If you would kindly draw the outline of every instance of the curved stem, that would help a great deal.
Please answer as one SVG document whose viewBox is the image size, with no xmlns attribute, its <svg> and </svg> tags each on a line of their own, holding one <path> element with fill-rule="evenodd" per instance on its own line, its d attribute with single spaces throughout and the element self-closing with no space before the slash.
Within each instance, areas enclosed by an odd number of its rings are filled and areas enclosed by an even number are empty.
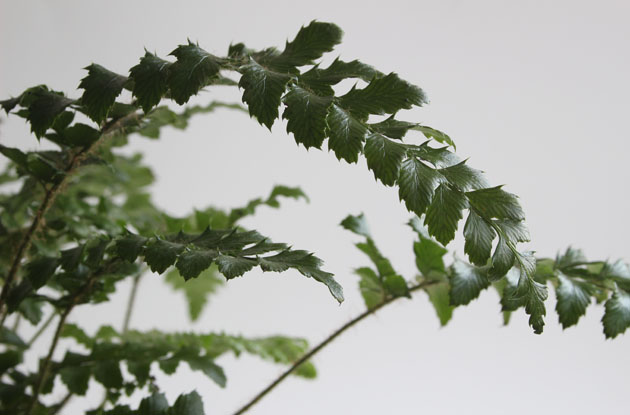
<svg viewBox="0 0 630 415">
<path fill-rule="evenodd" d="M 64 175 L 63 179 L 48 188 L 31 224 L 19 243 L 9 271 L 4 281 L 4 284 L 0 293 L 0 311 L 2 315 L 0 322 L 4 323 L 7 313 L 4 307 L 9 291 L 14 281 L 21 266 L 23 258 L 30 247 L 34 237 L 41 228 L 43 221 L 45 215 L 52 205 L 56 197 L 66 185 L 70 176 L 85 157 L 96 148 L 102 137 L 104 137 L 123 128 L 130 119 L 139 117 L 138 113 L 134 112 L 113 122 L 102 130 L 101 137 L 93 143 L 85 147 L 74 154 L 64 170 Z"/>
<path fill-rule="evenodd" d="M 382 308 L 403 297 L 390 297 L 374 307 L 363 312 L 340 327 L 298 360 L 290 367 L 273 381 L 246 404 L 232 415 L 242 415 L 274 389 L 279 384 L 292 373 L 302 364 L 309 360 L 321 350 L 333 341 L 340 335 L 364 319 Z M 413 292 L 437 283 L 440 281 L 425 281 L 409 287 L 409 293 Z"/>
</svg>

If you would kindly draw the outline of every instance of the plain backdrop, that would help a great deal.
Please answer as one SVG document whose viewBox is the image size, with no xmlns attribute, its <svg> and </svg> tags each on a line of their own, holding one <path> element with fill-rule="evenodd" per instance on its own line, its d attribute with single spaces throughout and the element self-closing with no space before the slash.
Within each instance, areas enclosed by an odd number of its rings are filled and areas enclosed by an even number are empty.
<svg viewBox="0 0 630 415">
<path fill-rule="evenodd" d="M 458 143 L 458 154 L 488 173 L 489 180 L 520 196 L 533 239 L 529 247 L 542 256 L 553 256 L 570 245 L 583 248 L 590 259 L 629 258 L 628 174 L 630 94 L 630 4 L 626 1 L 417 1 L 357 2 L 333 0 L 308 1 L 172 2 L 153 1 L 1 1 L 0 6 L 0 97 L 16 96 L 26 88 L 43 82 L 74 97 L 85 67 L 93 61 L 124 75 L 146 48 L 163 56 L 189 38 L 214 54 L 225 55 L 229 43 L 244 42 L 251 48 L 280 46 L 313 19 L 338 23 L 346 35 L 335 53 L 348 61 L 357 58 L 385 72 L 395 71 L 427 92 L 432 104 L 403 114 L 404 119 L 422 122 L 446 132 Z M 157 204 L 175 215 L 212 204 L 223 207 L 240 206 L 250 198 L 266 195 L 274 184 L 301 185 L 312 202 L 285 202 L 281 210 L 263 208 L 244 224 L 276 239 L 317 253 L 346 289 L 346 301 L 338 307 L 324 286 L 292 272 L 268 275 L 254 271 L 226 284 L 195 325 L 188 323 L 183 297 L 170 293 L 158 275 L 145 276 L 131 326 L 138 329 L 217 331 L 255 336 L 279 333 L 306 337 L 313 345 L 364 308 L 352 270 L 368 262 L 353 245 L 358 239 L 337 225 L 346 214 L 365 212 L 378 244 L 402 274 L 413 278 L 412 232 L 403 224 L 410 218 L 394 190 L 376 183 L 362 160 L 357 166 L 337 161 L 332 153 L 298 147 L 279 121 L 270 132 L 243 114 L 223 110 L 193 119 L 187 132 L 166 129 L 158 142 L 136 137 L 127 151 L 142 151 L 158 177 L 153 190 Z M 604 307 L 592 304 L 578 326 L 563 331 L 557 322 L 554 295 L 550 295 L 544 335 L 534 335 L 521 309 L 508 327 L 502 327 L 497 295 L 490 289 L 468 307 L 457 309 L 451 323 L 442 329 L 423 292 L 388 307 L 339 338 L 314 359 L 320 374 L 316 380 L 289 379 L 250 412 L 254 414 L 368 414 L 465 413 L 484 414 L 621 413 L 627 406 L 630 360 L 628 335 L 605 341 L 600 321 Z M 169 399 L 195 388 L 202 394 L 208 414 L 227 414 L 241 406 L 283 369 L 251 357 L 219 359 L 228 374 L 228 386 L 223 390 L 205 378 L 182 367 L 174 378 L 158 378 Z M 129 284 L 120 285 L 121 292 L 108 306 L 78 309 L 70 318 L 92 332 L 103 323 L 120 327 Z M 2 116 L 0 143 L 31 149 L 39 147 L 22 119 Z M 236 88 L 204 91 L 190 103 L 206 103 L 213 99 L 241 101 Z M 71 414 L 99 403 L 100 391 L 96 385 L 88 400 L 75 400 L 65 413 Z M 448 247 L 463 256 L 461 236 Z M 142 395 L 128 399 L 135 405 Z"/>
</svg>

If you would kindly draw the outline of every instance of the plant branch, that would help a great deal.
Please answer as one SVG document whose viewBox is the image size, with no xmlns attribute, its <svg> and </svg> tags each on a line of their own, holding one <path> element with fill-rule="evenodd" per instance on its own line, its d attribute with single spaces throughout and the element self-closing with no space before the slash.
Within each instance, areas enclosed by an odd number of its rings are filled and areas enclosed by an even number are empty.
<svg viewBox="0 0 630 415">
<path fill-rule="evenodd" d="M 27 343 L 28 347 L 30 348 L 33 344 L 49 326 L 54 318 L 58 313 L 54 310 L 53 312 L 48 318 L 36 332 Z"/>
<path fill-rule="evenodd" d="M 133 280 L 131 290 L 129 297 L 124 319 L 122 331 L 123 335 L 128 331 L 130 320 L 135 303 L 136 298 L 137 296 L 138 286 L 143 273 L 138 273 Z"/>
<path fill-rule="evenodd" d="M 390 297 L 374 307 L 365 311 L 343 325 L 336 330 L 330 335 L 299 359 L 290 367 L 272 382 L 245 405 L 233 414 L 235 415 L 242 415 L 248 410 L 262 399 L 292 373 L 302 364 L 309 360 L 344 332 L 360 322 L 367 317 L 384 307 L 403 297 Z M 440 281 L 425 281 L 409 287 L 409 293 L 419 290 L 439 282 Z"/>
<path fill-rule="evenodd" d="M 34 237 L 40 230 L 43 222 L 43 218 L 52 205 L 56 197 L 66 185 L 70 176 L 76 169 L 82 160 L 93 151 L 102 140 L 102 138 L 123 128 L 129 120 L 140 117 L 137 112 L 133 112 L 111 123 L 103 128 L 100 138 L 90 145 L 83 148 L 74 154 L 64 170 L 64 177 L 57 183 L 48 188 L 31 224 L 19 243 L 9 271 L 4 281 L 4 284 L 0 293 L 0 311 L 2 315 L 0 322 L 3 323 L 8 313 L 4 308 L 7 296 L 21 266 L 23 258 L 30 247 Z"/>
<path fill-rule="evenodd" d="M 26 415 L 30 415 L 37 403 L 42 388 L 49 374 L 52 358 L 69 314 L 84 295 L 90 291 L 100 274 L 101 273 L 94 273 L 80 290 L 71 297 L 69 305 L 68 305 L 61 315 L 52 341 L 47 355 L 41 364 L 38 376 L 33 387 L 33 395 L 25 414 Z"/>
</svg>

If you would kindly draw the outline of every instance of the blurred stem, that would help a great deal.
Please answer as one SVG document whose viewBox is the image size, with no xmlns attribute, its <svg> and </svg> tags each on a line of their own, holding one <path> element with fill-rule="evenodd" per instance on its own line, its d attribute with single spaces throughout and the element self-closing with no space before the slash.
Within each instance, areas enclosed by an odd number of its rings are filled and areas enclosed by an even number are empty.
<svg viewBox="0 0 630 415">
<path fill-rule="evenodd" d="M 127 308 L 125 314 L 122 331 L 123 335 L 128 331 L 131 317 L 135 304 L 136 296 L 137 298 L 138 285 L 143 274 L 142 272 L 134 277 L 132 284 L 131 290 L 128 301 Z"/>
<path fill-rule="evenodd" d="M 49 326 L 54 318 L 58 313 L 55 311 L 53 311 L 46 321 L 45 321 L 27 343 L 28 347 L 30 348 L 33 344 Z"/>
<path fill-rule="evenodd" d="M 312 358 L 321 350 L 336 339 L 336 338 L 347 330 L 382 308 L 392 303 L 401 298 L 407 298 L 399 296 L 397 297 L 390 297 L 372 308 L 365 311 L 351 320 L 347 322 L 303 356 L 259 393 L 245 405 L 240 409 L 233 414 L 235 415 L 242 415 L 269 393 L 301 365 Z M 425 281 L 409 287 L 409 293 L 422 289 L 439 282 L 440 281 Z"/>
</svg>

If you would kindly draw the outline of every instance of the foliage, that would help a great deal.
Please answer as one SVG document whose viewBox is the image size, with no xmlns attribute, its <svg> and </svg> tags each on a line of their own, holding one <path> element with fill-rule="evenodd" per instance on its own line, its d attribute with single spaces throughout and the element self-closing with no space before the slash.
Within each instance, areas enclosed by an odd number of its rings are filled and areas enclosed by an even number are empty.
<svg viewBox="0 0 630 415">
<path fill-rule="evenodd" d="M 398 112 L 428 103 L 424 91 L 393 73 L 385 74 L 362 62 L 335 60 L 324 68 L 319 60 L 341 42 L 342 32 L 336 25 L 313 21 L 282 49 L 251 50 L 241 43 L 230 46 L 225 57 L 215 56 L 190 41 L 174 49 L 169 61 L 147 51 L 127 77 L 94 63 L 86 67 L 87 75 L 80 81 L 81 97 L 73 99 L 44 85 L 33 86 L 18 96 L 0 102 L 4 110 L 27 120 L 35 137 L 55 144 L 57 150 L 29 151 L 0 145 L 0 153 L 10 161 L 0 176 L 0 185 L 13 185 L 0 195 L 0 274 L 3 278 L 0 306 L 2 317 L 0 365 L 0 413 L 53 414 L 63 409 L 67 399 L 52 405 L 40 399 L 51 392 L 57 378 L 67 388 L 69 398 L 86 394 L 92 378 L 106 390 L 104 401 L 91 414 L 203 414 L 202 398 L 195 392 L 185 393 L 169 405 L 152 375 L 157 369 L 170 376 L 182 362 L 223 387 L 228 379 L 216 360 L 226 353 L 248 353 L 289 367 L 289 372 L 312 379 L 317 372 L 307 359 L 351 325 L 394 300 L 425 290 L 443 326 L 452 318 L 454 308 L 470 303 L 492 285 L 499 294 L 506 324 L 510 314 L 523 306 L 535 333 L 543 332 L 548 285 L 556 290 L 558 319 L 565 329 L 577 323 L 593 299 L 604 304 L 604 335 L 612 339 L 630 327 L 630 268 L 621 261 L 587 261 L 580 250 L 569 248 L 554 259 L 538 258 L 518 246 L 530 240 L 519 199 L 499 186 L 490 186 L 482 173 L 454 154 L 455 144 L 448 135 L 432 127 L 398 119 Z M 324 284 L 339 303 L 343 301 L 342 288 L 313 253 L 274 241 L 238 223 L 262 206 L 279 208 L 281 198 L 307 199 L 301 189 L 277 185 L 266 198 L 253 199 L 243 207 L 227 210 L 211 206 L 182 217 L 171 217 L 152 202 L 148 188 L 155 178 L 139 154 L 128 156 L 119 151 L 135 133 L 155 140 L 166 125 L 184 130 L 191 117 L 222 107 L 244 111 L 270 130 L 280 116 L 297 143 L 308 149 L 327 146 L 338 159 L 353 164 L 364 155 L 368 168 L 381 184 L 394 187 L 412 216 L 409 225 L 419 239 L 412 246 L 419 275 L 406 280 L 378 248 L 363 215 L 349 216 L 340 224 L 363 239 L 356 244 L 372 263 L 356 270 L 367 311 L 307 354 L 308 346 L 304 339 L 282 336 L 255 338 L 219 333 L 165 333 L 157 329 L 145 332 L 130 330 L 128 326 L 139 278 L 150 271 L 163 275 L 174 291 L 182 291 L 188 302 L 190 319 L 197 320 L 212 295 L 226 282 L 259 267 L 262 271 L 298 273 Z M 134 280 L 126 322 L 120 331 L 105 325 L 92 334 L 66 320 L 76 307 L 108 301 L 120 281 Z M 20 319 L 43 329 L 56 318 L 57 328 L 49 352 L 32 371 L 22 362 L 38 335 L 25 342 L 19 331 Z M 216 102 L 175 111 L 161 100 L 183 105 L 193 96 L 215 85 L 239 86 L 245 106 Z M 463 234 L 468 261 L 456 257 L 449 265 L 443 260 L 464 216 Z M 148 395 L 135 410 L 120 402 L 138 388 Z M 58 361 L 53 356 L 60 338 L 72 338 L 75 344 Z M 420 133 L 426 140 L 419 145 L 403 141 L 408 132 Z M 338 84 L 349 78 L 357 81 L 349 91 L 340 91 Z M 124 89 L 134 96 L 130 103 L 118 100 Z M 90 124 L 74 120 L 83 113 Z M 261 394 L 267 394 L 285 375 Z"/>
</svg>

